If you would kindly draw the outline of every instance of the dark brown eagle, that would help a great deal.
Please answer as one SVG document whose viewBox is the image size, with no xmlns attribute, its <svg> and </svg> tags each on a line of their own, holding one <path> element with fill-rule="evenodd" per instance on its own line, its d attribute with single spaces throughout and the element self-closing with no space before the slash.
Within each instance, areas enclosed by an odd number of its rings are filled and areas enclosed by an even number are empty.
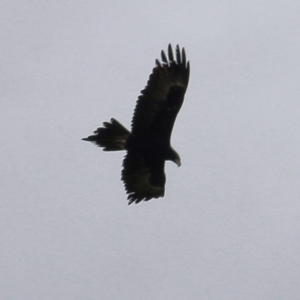
<svg viewBox="0 0 300 300">
<path fill-rule="evenodd" d="M 173 127 L 176 117 L 182 105 L 189 80 L 189 62 L 187 62 L 184 47 L 181 51 L 179 46 L 176 47 L 176 54 L 174 57 L 171 45 L 169 43 L 168 50 L 168 57 L 163 50 L 161 56 L 162 62 L 156 59 L 156 64 L 150 76 L 146 86 L 141 92 L 136 105 L 131 125 L 131 132 L 124 127 L 116 120 L 112 118 L 109 122 L 104 122 L 102 127 L 97 129 L 93 135 L 83 139 L 83 140 L 92 142 L 108 151 L 128 150 L 123 162 L 122 178 L 128 196 L 129 204 L 134 202 L 138 203 L 143 200 L 147 201 L 153 198 L 163 197 L 165 192 L 165 185 L 166 179 L 164 168 L 166 159 L 174 162 L 179 166 L 181 165 L 180 158 L 176 151 L 171 147 L 170 140 Z"/>
</svg>

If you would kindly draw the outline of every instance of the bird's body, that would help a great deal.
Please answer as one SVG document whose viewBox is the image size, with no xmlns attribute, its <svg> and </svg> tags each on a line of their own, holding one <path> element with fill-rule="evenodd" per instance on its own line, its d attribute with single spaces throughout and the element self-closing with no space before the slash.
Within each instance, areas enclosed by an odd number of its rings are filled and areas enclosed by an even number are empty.
<svg viewBox="0 0 300 300">
<path fill-rule="evenodd" d="M 123 162 L 122 178 L 128 195 L 129 205 L 133 202 L 138 203 L 143 200 L 147 201 L 153 198 L 158 198 L 164 196 L 166 178 L 164 170 L 165 161 L 170 160 L 180 166 L 180 158 L 176 151 L 171 147 L 170 140 L 174 122 L 183 102 L 189 79 L 189 64 L 186 60 L 184 48 L 180 53 L 179 45 L 176 48 L 176 58 L 174 58 L 171 46 L 169 44 L 168 53 L 168 59 L 163 50 L 161 54 L 162 58 L 162 63 L 156 60 L 156 64 L 145 88 L 141 93 L 137 101 L 132 121 L 132 128 L 131 132 L 114 119 L 109 122 L 104 122 L 102 127 L 97 129 L 94 134 L 82 140 L 90 141 L 104 148 L 105 151 L 128 150 Z"/>
</svg>

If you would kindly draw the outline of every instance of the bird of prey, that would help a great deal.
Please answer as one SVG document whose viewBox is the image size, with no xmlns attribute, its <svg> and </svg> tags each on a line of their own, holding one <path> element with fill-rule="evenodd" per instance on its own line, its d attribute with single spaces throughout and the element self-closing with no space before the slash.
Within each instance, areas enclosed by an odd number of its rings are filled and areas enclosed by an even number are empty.
<svg viewBox="0 0 300 300">
<path fill-rule="evenodd" d="M 167 56 L 163 50 L 161 53 L 161 61 L 157 60 L 146 86 L 141 92 L 136 104 L 131 124 L 131 132 L 113 118 L 108 122 L 104 122 L 102 127 L 95 130 L 93 135 L 82 139 L 94 143 L 98 146 L 103 147 L 103 151 L 111 151 L 126 150 L 127 152 L 123 161 L 123 167 L 121 175 L 128 197 L 129 204 L 134 202 L 137 203 L 164 196 L 166 178 L 164 169 L 165 161 L 169 160 L 175 162 L 178 166 L 182 165 L 178 154 L 171 146 L 170 140 L 173 127 L 176 117 L 182 105 L 188 84 L 190 68 L 189 63 L 186 59 L 185 50 L 177 45 L 174 56 L 171 45 L 169 43 Z"/>
</svg>

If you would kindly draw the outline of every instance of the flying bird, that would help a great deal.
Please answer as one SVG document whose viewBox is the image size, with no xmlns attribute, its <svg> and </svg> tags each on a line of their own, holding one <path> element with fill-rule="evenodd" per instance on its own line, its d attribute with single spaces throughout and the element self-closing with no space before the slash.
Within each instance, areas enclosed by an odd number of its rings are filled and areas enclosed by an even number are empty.
<svg viewBox="0 0 300 300">
<path fill-rule="evenodd" d="M 145 87 L 138 98 L 131 123 L 131 131 L 128 130 L 115 119 L 111 118 L 110 122 L 104 122 L 102 127 L 95 130 L 93 135 L 82 139 L 94 143 L 98 146 L 103 147 L 103 151 L 109 151 L 128 150 L 123 161 L 123 166 L 121 177 L 128 195 L 128 204 L 137 203 L 164 196 L 166 178 L 164 169 L 165 161 L 170 160 L 180 166 L 181 162 L 178 154 L 171 146 L 171 134 L 176 117 L 182 105 L 188 84 L 190 68 L 186 56 L 184 48 L 180 49 L 178 44 L 174 55 L 171 45 L 169 43 L 167 55 L 161 50 L 161 61 L 156 59 L 154 68 Z"/>
</svg>

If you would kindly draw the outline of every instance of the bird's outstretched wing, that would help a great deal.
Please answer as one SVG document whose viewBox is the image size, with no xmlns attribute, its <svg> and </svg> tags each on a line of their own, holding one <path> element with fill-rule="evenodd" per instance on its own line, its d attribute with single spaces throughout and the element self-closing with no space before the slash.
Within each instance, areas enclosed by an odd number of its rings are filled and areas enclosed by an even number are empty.
<svg viewBox="0 0 300 300">
<path fill-rule="evenodd" d="M 155 198 L 163 197 L 166 178 L 164 170 L 165 160 L 170 159 L 166 154 L 171 152 L 176 153 L 170 147 L 170 139 L 174 123 L 177 115 L 182 105 L 189 80 L 189 64 L 186 60 L 185 49 L 180 50 L 177 44 L 175 57 L 171 45 L 168 47 L 168 57 L 162 50 L 161 55 L 161 62 L 156 59 L 156 64 L 145 88 L 141 93 L 137 101 L 132 121 L 132 137 L 137 139 L 133 147 L 129 147 L 123 162 L 122 179 L 128 194 L 129 204 L 133 202 L 137 203 L 143 200 L 148 200 Z"/>
<path fill-rule="evenodd" d="M 138 203 L 144 200 L 146 201 L 155 198 L 163 197 L 165 189 L 165 183 L 166 179 L 164 169 L 165 160 L 160 160 L 151 165 L 147 164 L 144 157 L 138 153 L 129 150 L 125 157 L 123 163 L 122 178 L 126 190 L 128 195 L 129 204 L 134 203 L 132 202 Z"/>
<path fill-rule="evenodd" d="M 183 102 L 185 93 L 188 85 L 190 68 L 186 57 L 184 47 L 181 51 L 178 45 L 176 47 L 176 53 L 174 57 L 171 45 L 169 43 L 168 50 L 168 57 L 162 50 L 161 55 L 161 62 L 156 59 L 156 64 L 150 76 L 146 86 L 139 97 L 136 105 L 132 121 L 132 134 L 137 135 L 143 135 L 148 134 L 170 140 L 170 138 L 175 120 Z"/>
</svg>

